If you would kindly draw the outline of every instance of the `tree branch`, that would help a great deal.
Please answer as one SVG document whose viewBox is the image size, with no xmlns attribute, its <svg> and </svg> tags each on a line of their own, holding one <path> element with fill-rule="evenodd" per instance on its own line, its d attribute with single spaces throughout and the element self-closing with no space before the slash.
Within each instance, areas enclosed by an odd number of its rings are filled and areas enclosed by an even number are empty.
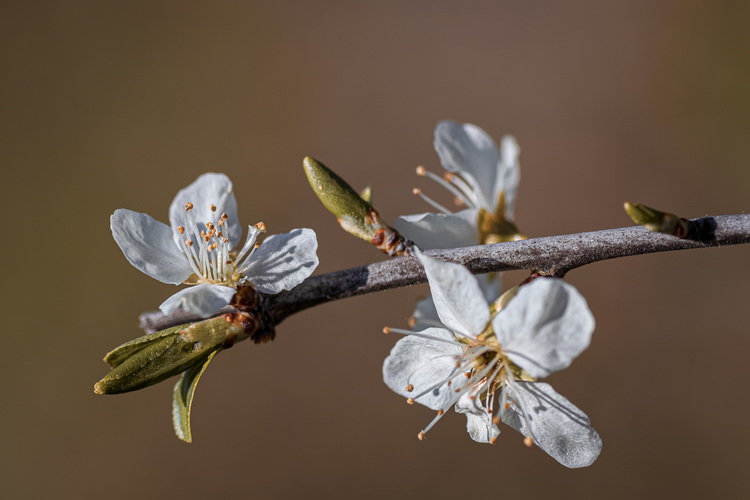
<svg viewBox="0 0 750 500">
<path fill-rule="evenodd" d="M 474 274 L 515 270 L 533 270 L 549 276 L 562 277 L 570 270 L 599 261 L 623 257 L 668 251 L 750 243 L 750 214 L 698 218 L 688 222 L 691 228 L 688 239 L 649 231 L 641 226 L 629 227 L 453 249 L 424 251 L 426 255 L 464 265 Z M 291 315 L 310 307 L 338 299 L 416 284 L 427 281 L 422 267 L 414 257 L 408 256 L 311 277 L 293 289 L 274 295 L 264 296 L 264 308 L 271 320 L 270 329 Z M 173 315 L 164 315 L 159 312 L 144 313 L 140 319 L 141 328 L 150 333 L 183 323 L 201 320 L 181 310 Z"/>
<path fill-rule="evenodd" d="M 629 256 L 677 250 L 703 248 L 726 245 L 750 243 L 750 214 L 698 218 L 691 220 L 691 238 L 684 239 L 650 231 L 641 226 L 637 226 L 566 235 L 548 237 L 446 250 L 424 251 L 426 255 L 464 265 L 474 274 L 524 269 L 537 271 L 545 275 L 562 277 L 570 270 L 599 261 Z M 310 307 L 334 300 L 425 282 L 427 277 L 415 257 L 399 257 L 390 260 L 312 277 L 291 290 L 266 297 L 266 307 L 275 325 L 290 315 Z"/>
</svg>

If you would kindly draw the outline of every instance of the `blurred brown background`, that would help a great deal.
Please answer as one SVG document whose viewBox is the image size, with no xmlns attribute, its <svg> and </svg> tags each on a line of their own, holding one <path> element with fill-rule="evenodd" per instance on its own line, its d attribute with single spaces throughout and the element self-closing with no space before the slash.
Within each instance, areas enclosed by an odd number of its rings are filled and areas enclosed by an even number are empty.
<svg viewBox="0 0 750 500">
<path fill-rule="evenodd" d="M 117 397 L 95 396 L 91 386 L 108 371 L 101 357 L 113 347 L 139 335 L 136 318 L 175 291 L 131 268 L 109 235 L 108 216 L 123 206 L 166 220 L 171 197 L 205 170 L 226 172 L 234 181 L 243 222 L 265 221 L 271 233 L 307 226 L 318 231 L 321 273 L 382 259 L 374 249 L 344 234 L 310 192 L 301 169 L 302 156 L 315 155 L 359 187 L 372 183 L 377 207 L 387 219 L 427 208 L 409 193 L 415 184 L 437 194 L 438 189 L 413 175 L 416 164 L 438 169 L 431 131 L 441 118 L 477 123 L 497 139 L 512 132 L 521 144 L 522 179 L 516 217 L 526 234 L 544 236 L 630 225 L 621 208 L 624 200 L 640 201 L 690 217 L 747 212 L 750 156 L 750 4 L 742 2 L 637 1 L 609 2 L 424 2 L 5 2 L 2 15 L 1 186 L 7 233 L 3 247 L 2 482 L 7 498 L 446 498 L 521 495 L 525 498 L 747 498 L 750 418 L 747 246 L 637 257 L 591 265 L 568 276 L 588 299 L 598 323 L 592 346 L 569 369 L 548 379 L 556 389 L 586 411 L 605 441 L 601 458 L 589 469 L 568 471 L 538 449 L 525 449 L 521 436 L 506 428 L 495 446 L 475 445 L 465 433 L 463 416 L 450 414 L 420 443 L 415 435 L 434 415 L 424 407 L 411 407 L 382 384 L 381 363 L 397 338 L 380 334 L 383 325 L 403 326 L 424 286 L 344 300 L 298 314 L 280 325 L 276 342 L 260 346 L 244 343 L 218 357 L 200 382 L 193 415 L 194 445 L 175 439 L 170 422 L 171 382 Z"/>
</svg>

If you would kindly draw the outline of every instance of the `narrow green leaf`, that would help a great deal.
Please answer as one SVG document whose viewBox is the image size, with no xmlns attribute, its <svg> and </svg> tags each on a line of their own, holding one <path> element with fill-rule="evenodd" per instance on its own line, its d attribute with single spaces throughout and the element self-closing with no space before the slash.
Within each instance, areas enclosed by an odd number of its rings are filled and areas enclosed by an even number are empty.
<svg viewBox="0 0 750 500">
<path fill-rule="evenodd" d="M 151 334 L 140 337 L 121 345 L 111 351 L 104 357 L 104 361 L 114 368 L 131 356 L 164 338 L 179 332 L 188 326 L 188 324 L 184 324 L 176 326 Z"/>
<path fill-rule="evenodd" d="M 203 373 L 213 358 L 222 349 L 218 349 L 212 352 L 202 364 L 196 365 L 184 372 L 174 388 L 173 395 L 173 413 L 172 411 L 174 429 L 178 438 L 188 443 L 192 442 L 192 437 L 190 421 L 192 404 L 196 387 Z"/>
</svg>

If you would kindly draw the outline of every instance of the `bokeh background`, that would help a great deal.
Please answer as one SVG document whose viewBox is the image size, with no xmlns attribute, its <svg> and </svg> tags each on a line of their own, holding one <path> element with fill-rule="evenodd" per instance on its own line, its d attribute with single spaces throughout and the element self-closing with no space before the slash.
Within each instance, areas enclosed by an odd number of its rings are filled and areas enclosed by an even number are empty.
<svg viewBox="0 0 750 500">
<path fill-rule="evenodd" d="M 271 233 L 309 226 L 319 234 L 320 273 L 381 260 L 376 250 L 344 234 L 308 189 L 300 161 L 308 154 L 328 163 L 356 187 L 373 186 L 376 205 L 387 219 L 427 208 L 410 193 L 415 184 L 434 194 L 440 190 L 413 175 L 416 164 L 439 168 L 432 146 L 432 128 L 442 118 L 477 123 L 497 139 L 512 132 L 522 147 L 517 221 L 526 234 L 544 236 L 630 225 L 621 202 L 639 201 L 689 217 L 747 212 L 750 181 L 750 10 L 748 2 L 647 1 L 489 2 L 320 1 L 312 2 L 213 1 L 209 2 L 5 2 L 0 16 L 2 201 L 6 215 L 3 266 L 2 438 L 0 476 L 5 498 L 460 498 L 479 494 L 531 498 L 746 498 L 749 494 L 750 415 L 747 247 L 731 247 L 637 257 L 595 264 L 569 274 L 598 319 L 592 346 L 569 368 L 548 380 L 587 413 L 604 439 L 603 454 L 590 469 L 568 470 L 506 428 L 495 446 L 474 444 L 466 435 L 464 417 L 450 413 L 420 443 L 415 435 L 434 415 L 426 408 L 409 406 L 382 384 L 381 364 L 397 338 L 380 333 L 384 325 L 403 326 L 424 286 L 344 300 L 297 314 L 279 326 L 275 342 L 260 346 L 244 343 L 218 357 L 200 382 L 193 414 L 194 445 L 174 438 L 169 414 L 172 382 L 117 397 L 94 396 L 92 385 L 108 371 L 101 358 L 108 350 L 139 335 L 136 318 L 175 291 L 132 269 L 111 238 L 107 217 L 122 206 L 166 220 L 171 196 L 205 171 L 222 171 L 233 179 L 243 222 L 265 221 Z M 504 281 L 509 286 L 524 277 L 514 273 Z"/>
</svg>

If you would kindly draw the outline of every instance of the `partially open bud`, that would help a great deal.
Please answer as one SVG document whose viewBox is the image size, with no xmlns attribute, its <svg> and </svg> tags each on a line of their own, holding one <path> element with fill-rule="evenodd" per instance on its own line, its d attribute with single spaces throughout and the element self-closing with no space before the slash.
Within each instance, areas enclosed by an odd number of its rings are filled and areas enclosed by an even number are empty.
<svg viewBox="0 0 750 500">
<path fill-rule="evenodd" d="M 690 232 L 689 221 L 674 214 L 660 211 L 647 206 L 635 203 L 625 202 L 624 207 L 625 211 L 636 224 L 642 225 L 647 229 L 653 232 L 658 232 L 676 236 L 680 238 L 687 238 Z"/>
<path fill-rule="evenodd" d="M 309 182 L 313 190 L 325 207 L 336 216 L 337 220 L 342 228 L 349 233 L 372 244 L 382 251 L 392 256 L 404 254 L 411 244 L 384 221 L 370 203 L 371 193 L 368 187 L 360 195 L 346 182 L 326 166 L 307 156 L 303 161 L 303 166 Z"/>
</svg>

